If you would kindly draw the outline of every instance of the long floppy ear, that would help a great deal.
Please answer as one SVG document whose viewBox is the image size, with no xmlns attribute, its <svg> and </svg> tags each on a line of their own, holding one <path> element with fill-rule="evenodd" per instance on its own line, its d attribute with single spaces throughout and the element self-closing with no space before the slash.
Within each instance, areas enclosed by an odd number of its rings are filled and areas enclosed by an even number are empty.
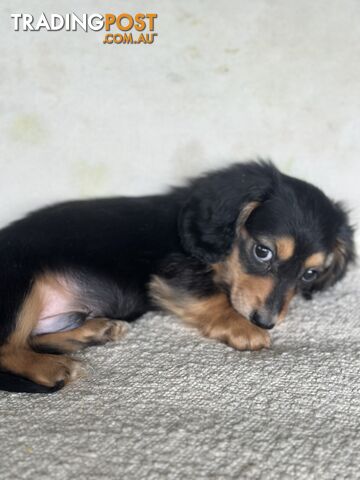
<svg viewBox="0 0 360 480">
<path fill-rule="evenodd" d="M 354 241 L 354 228 L 349 223 L 348 215 L 343 209 L 340 204 L 335 204 L 341 214 L 342 221 L 339 227 L 332 253 L 329 256 L 329 264 L 322 274 L 313 285 L 310 292 L 305 293 L 305 297 L 311 299 L 311 293 L 317 291 L 322 291 L 333 285 L 344 276 L 350 263 L 354 262 L 356 257 Z"/>
<path fill-rule="evenodd" d="M 236 230 L 240 223 L 245 223 L 254 208 L 265 200 L 270 193 L 271 189 L 279 174 L 278 170 L 271 163 L 259 162 L 252 162 L 244 164 L 237 164 L 227 169 L 212 173 L 192 182 L 190 189 L 190 195 L 183 208 L 179 218 L 179 230 L 182 243 L 186 251 L 195 257 L 206 263 L 214 263 L 222 260 L 230 251 L 236 234 Z"/>
</svg>

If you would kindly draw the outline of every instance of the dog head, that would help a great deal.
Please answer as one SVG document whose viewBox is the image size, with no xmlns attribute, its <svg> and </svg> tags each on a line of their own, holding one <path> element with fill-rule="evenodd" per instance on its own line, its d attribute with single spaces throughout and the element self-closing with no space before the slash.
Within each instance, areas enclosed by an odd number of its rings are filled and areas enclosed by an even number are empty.
<svg viewBox="0 0 360 480">
<path fill-rule="evenodd" d="M 353 229 L 349 224 L 348 216 L 341 204 L 332 202 L 322 191 L 310 184 L 280 173 L 271 163 L 253 162 L 244 164 L 237 164 L 222 171 L 213 173 L 192 182 L 192 192 L 180 216 L 180 232 L 184 248 L 192 255 L 213 266 L 216 281 L 228 290 L 233 307 L 240 313 L 255 324 L 264 328 L 271 328 L 285 316 L 290 301 L 295 294 L 300 293 L 309 300 L 314 292 L 327 288 L 343 277 L 349 264 L 355 257 L 353 237 Z"/>
</svg>

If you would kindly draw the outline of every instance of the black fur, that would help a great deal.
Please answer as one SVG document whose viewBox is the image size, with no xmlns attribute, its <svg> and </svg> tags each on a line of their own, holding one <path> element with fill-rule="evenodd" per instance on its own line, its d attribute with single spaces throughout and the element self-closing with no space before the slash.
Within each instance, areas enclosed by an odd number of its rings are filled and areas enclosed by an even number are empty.
<svg viewBox="0 0 360 480">
<path fill-rule="evenodd" d="M 235 227 L 242 208 L 250 202 L 264 202 L 272 193 L 278 172 L 270 163 L 249 163 L 247 164 L 237 164 L 228 169 L 211 173 L 201 178 L 195 179 L 191 184 L 189 190 L 189 197 L 184 204 L 179 217 L 179 229 L 183 245 L 188 252 L 207 263 L 217 262 L 224 258 L 230 251 L 234 237 Z"/>
<path fill-rule="evenodd" d="M 65 382 L 60 382 L 56 383 L 53 387 L 49 387 L 37 384 L 28 379 L 6 372 L 0 371 L 0 386 L 1 390 L 16 393 L 54 393 L 63 388 Z"/>
<path fill-rule="evenodd" d="M 0 261 L 2 272 L 0 279 L 0 345 L 5 342 L 15 327 L 16 316 L 37 275 L 45 271 L 64 273 L 76 279 L 89 312 L 130 321 L 155 307 L 148 295 L 148 285 L 152 275 L 160 275 L 175 282 L 182 288 L 197 296 L 211 295 L 218 287 L 212 279 L 210 264 L 223 260 L 232 248 L 240 212 L 250 202 L 257 202 L 261 205 L 248 218 L 246 227 L 253 238 L 259 238 L 263 235 L 293 235 L 298 243 L 298 256 L 304 257 L 319 250 L 329 253 L 338 248 L 334 260 L 312 285 L 297 287 L 306 296 L 330 286 L 343 276 L 349 264 L 354 258 L 353 230 L 342 206 L 331 201 L 317 188 L 307 183 L 282 174 L 269 162 L 249 162 L 235 165 L 194 180 L 187 186 L 175 189 L 166 194 L 136 198 L 113 198 L 62 203 L 35 212 L 3 229 L 0 233 Z M 14 382 L 3 374 L 0 378 L 0 388 L 15 390 Z M 292 271 L 283 274 L 295 278 L 299 273 L 295 264 Z M 242 251 L 244 263 L 249 262 L 249 254 Z"/>
</svg>

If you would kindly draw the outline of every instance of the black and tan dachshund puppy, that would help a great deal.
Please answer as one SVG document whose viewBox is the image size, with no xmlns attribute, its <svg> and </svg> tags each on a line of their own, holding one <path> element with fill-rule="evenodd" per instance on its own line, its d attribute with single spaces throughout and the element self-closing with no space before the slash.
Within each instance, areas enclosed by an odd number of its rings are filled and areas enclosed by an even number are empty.
<svg viewBox="0 0 360 480">
<path fill-rule="evenodd" d="M 187 186 L 174 189 L 167 194 L 135 198 L 113 198 L 62 203 L 35 212 L 0 231 L 0 388 L 9 391 L 54 392 L 80 375 L 80 363 L 69 355 L 87 346 L 120 339 L 126 329 L 125 325 L 148 311 L 159 309 L 176 314 L 207 337 L 220 340 L 239 350 L 264 348 L 270 345 L 268 330 L 285 316 L 290 301 L 297 292 L 310 299 L 313 292 L 328 288 L 342 277 L 354 256 L 353 230 L 341 205 L 330 200 L 316 187 L 281 173 L 270 162 L 239 163 L 193 180 Z"/>
</svg>

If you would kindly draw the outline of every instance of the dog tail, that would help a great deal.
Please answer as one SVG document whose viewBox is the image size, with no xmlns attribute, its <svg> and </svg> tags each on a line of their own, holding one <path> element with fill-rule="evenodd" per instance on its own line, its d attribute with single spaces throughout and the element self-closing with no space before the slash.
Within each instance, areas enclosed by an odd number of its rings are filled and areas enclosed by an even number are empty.
<svg viewBox="0 0 360 480">
<path fill-rule="evenodd" d="M 47 387 L 36 383 L 22 377 L 6 372 L 0 372 L 0 390 L 9 392 L 24 393 L 53 393 L 59 390 L 64 386 L 64 382 L 58 382 L 55 386 L 51 387 Z"/>
</svg>

